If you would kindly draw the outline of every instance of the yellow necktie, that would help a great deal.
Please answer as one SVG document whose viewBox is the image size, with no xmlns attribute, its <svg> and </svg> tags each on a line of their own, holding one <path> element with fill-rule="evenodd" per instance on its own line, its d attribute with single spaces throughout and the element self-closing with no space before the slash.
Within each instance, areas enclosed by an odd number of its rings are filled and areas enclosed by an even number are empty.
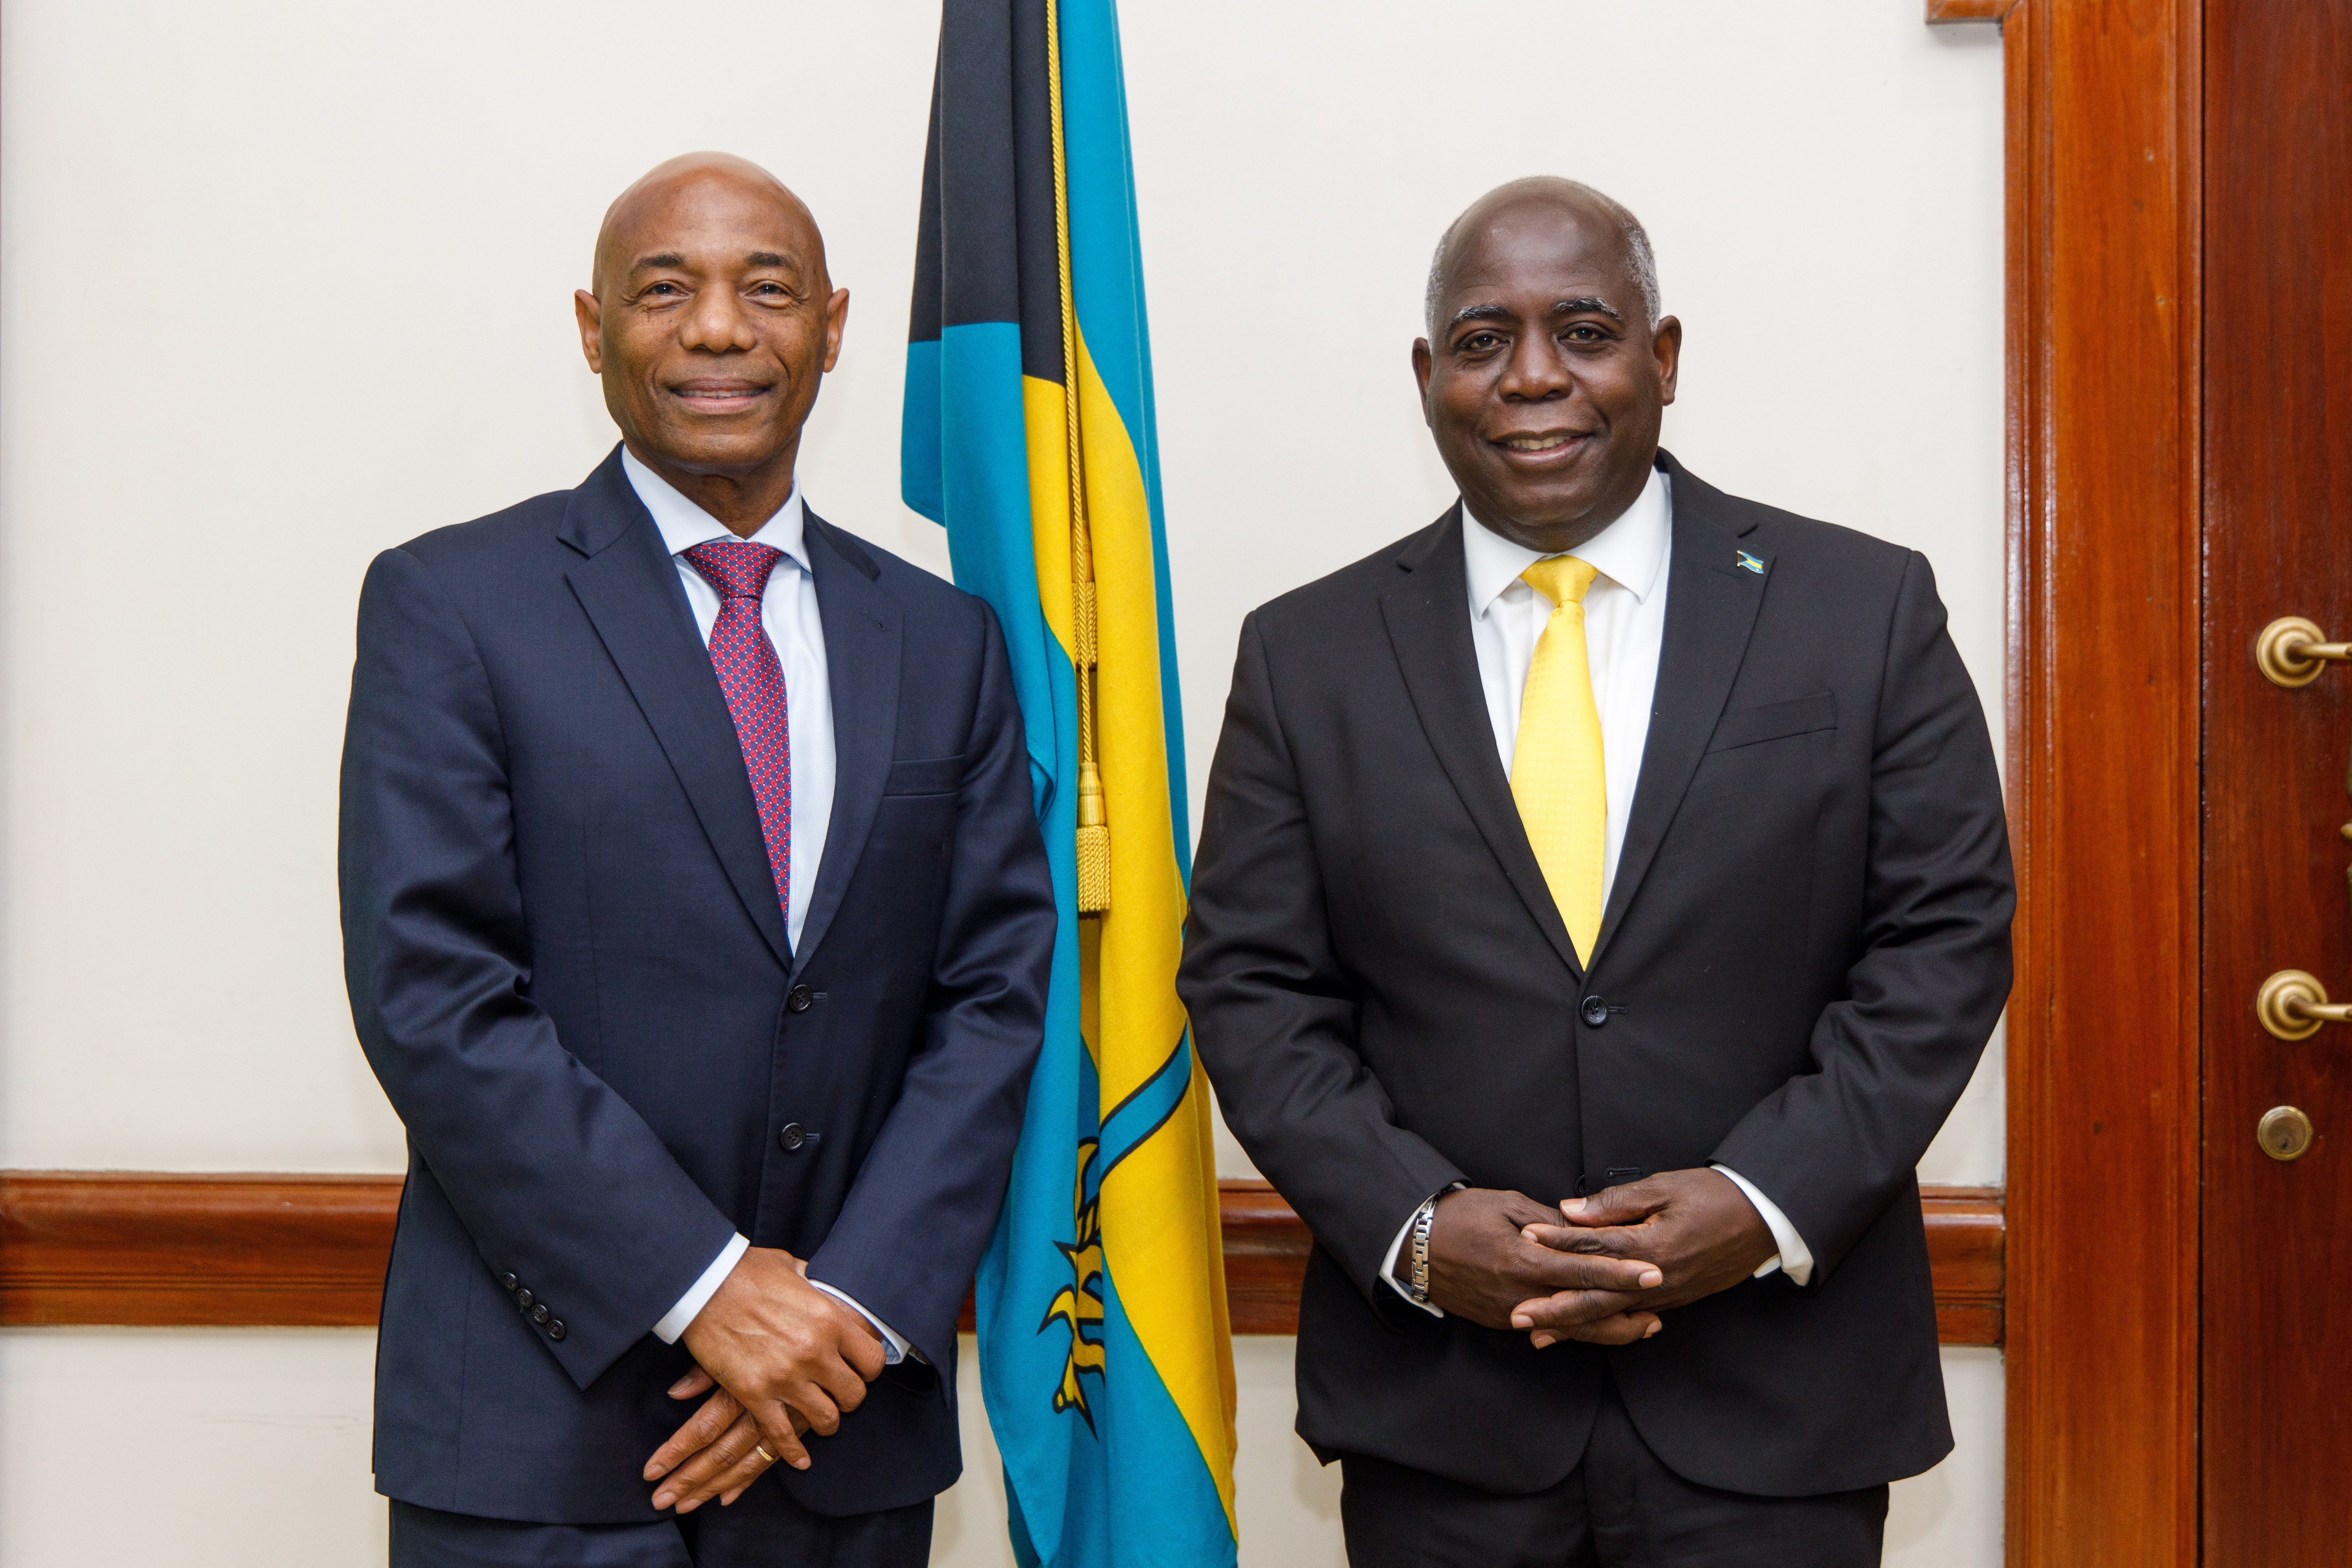
<svg viewBox="0 0 2352 1568">
<path fill-rule="evenodd" d="M 1590 672 L 1583 602 L 1598 569 L 1572 556 L 1555 556 L 1532 563 L 1520 576 L 1554 605 L 1528 668 L 1510 777 L 1512 793 L 1543 876 L 1580 956 L 1589 963 L 1602 919 L 1607 801 L 1601 731 Z"/>
</svg>

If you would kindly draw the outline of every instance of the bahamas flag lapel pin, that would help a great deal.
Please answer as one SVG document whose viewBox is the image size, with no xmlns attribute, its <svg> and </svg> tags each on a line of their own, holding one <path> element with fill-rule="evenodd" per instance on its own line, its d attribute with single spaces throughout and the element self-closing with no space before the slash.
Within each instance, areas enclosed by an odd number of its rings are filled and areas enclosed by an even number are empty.
<svg viewBox="0 0 2352 1568">
<path fill-rule="evenodd" d="M 1766 568 L 1762 560 L 1743 551 L 1737 551 L 1739 566 L 1751 573 L 1760 575 L 1765 574 Z"/>
</svg>

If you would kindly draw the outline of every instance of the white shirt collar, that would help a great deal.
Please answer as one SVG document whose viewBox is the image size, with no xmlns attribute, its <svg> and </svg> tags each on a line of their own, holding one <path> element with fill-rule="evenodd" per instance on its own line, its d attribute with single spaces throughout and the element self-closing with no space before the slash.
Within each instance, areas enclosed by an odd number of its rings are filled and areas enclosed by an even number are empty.
<svg viewBox="0 0 2352 1568">
<path fill-rule="evenodd" d="M 1644 602 L 1655 586 L 1670 535 L 1670 488 L 1664 469 L 1654 468 L 1643 490 L 1624 513 L 1571 553 L 1596 568 L 1601 575 Z M 1517 582 L 1528 566 L 1545 556 L 1500 536 L 1473 515 L 1465 502 L 1465 552 L 1470 597 L 1475 616 L 1483 618 L 1496 600 Z"/>
<path fill-rule="evenodd" d="M 669 553 L 674 557 L 700 543 L 738 536 L 635 457 L 625 446 L 621 453 L 624 470 L 632 487 L 655 521 Z M 793 489 L 782 506 L 751 537 L 752 541 L 781 550 L 805 572 L 811 570 L 804 542 L 804 507 L 797 476 Z"/>
</svg>

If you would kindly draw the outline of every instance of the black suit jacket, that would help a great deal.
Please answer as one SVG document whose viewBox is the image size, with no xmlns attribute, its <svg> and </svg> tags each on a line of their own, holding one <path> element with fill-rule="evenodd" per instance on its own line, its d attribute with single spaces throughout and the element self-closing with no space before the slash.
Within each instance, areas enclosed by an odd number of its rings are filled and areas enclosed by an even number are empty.
<svg viewBox="0 0 2352 1568">
<path fill-rule="evenodd" d="M 341 889 L 348 983 L 362 1047 L 408 1131 L 412 1159 L 384 1293 L 377 1378 L 375 1473 L 388 1496 L 464 1514 L 562 1523 L 654 1519 L 642 1464 L 689 1411 L 663 1392 L 691 1363 L 648 1332 L 737 1232 L 810 1259 L 811 1273 L 855 1297 L 930 1358 L 887 1374 L 833 1438 L 812 1440 L 813 1468 L 762 1479 L 824 1513 L 857 1513 L 929 1498 L 960 1473 L 953 1377 L 956 1315 L 1002 1199 L 1042 1024 L 1055 915 L 1006 655 L 982 603 L 811 516 L 805 527 L 827 650 L 838 763 L 833 815 L 798 952 L 791 951 L 738 738 L 672 560 L 614 454 L 582 486 L 415 540 L 377 558 L 364 584 L 342 774 Z"/>
<path fill-rule="evenodd" d="M 1612 1374 L 1644 1439 L 1685 1479 L 1748 1494 L 1806 1495 L 1867 1486 L 1926 1469 L 1950 1448 L 1915 1166 L 1966 1084 L 2009 989 L 2012 891 L 2000 791 L 1979 701 L 1949 639 L 1927 563 L 1915 552 L 1719 492 L 1661 456 L 1673 481 L 1670 594 L 1654 707 L 1621 860 L 1589 973 L 1580 965 L 1517 817 L 1482 695 L 1469 623 L 1459 508 L 1401 543 L 1260 608 L 1245 623 L 1225 725 L 1211 774 L 1181 984 L 1202 1055 L 1234 1133 L 1316 1235 L 1299 1321 L 1299 1432 L 1321 1450 L 1366 1453 L 1505 1493 L 1547 1488 L 1579 1461 L 1602 1377 Z M 1418 1312 L 1378 1279 L 1383 1253 L 1418 1204 L 1456 1180 L 1554 1201 L 1612 1178 L 1714 1163 L 1735 1168 L 1785 1210 L 1817 1259 L 1807 1289 L 1773 1275 L 1667 1313 L 1664 1333 L 1636 1347 L 1530 1349 L 1526 1336 Z"/>
</svg>

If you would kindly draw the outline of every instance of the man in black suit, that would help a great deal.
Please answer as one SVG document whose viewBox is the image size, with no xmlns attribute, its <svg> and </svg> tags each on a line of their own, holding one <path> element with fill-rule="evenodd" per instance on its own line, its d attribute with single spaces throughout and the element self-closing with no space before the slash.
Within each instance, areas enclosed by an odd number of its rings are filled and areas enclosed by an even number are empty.
<svg viewBox="0 0 2352 1568">
<path fill-rule="evenodd" d="M 1412 349 L 1427 418 L 1463 501 L 1419 532 L 1250 616 L 1209 789 L 1181 984 L 1202 1054 L 1234 1131 L 1317 1237 L 1299 1312 L 1299 1432 L 1344 1470 L 1343 1525 L 1356 1565 L 1855 1564 L 1878 1562 L 1890 1480 L 1928 1468 L 1951 1447 L 1915 1166 L 1968 1080 L 2008 991 L 2012 892 L 2000 792 L 1981 710 L 1921 555 L 1716 490 L 1656 447 L 1683 334 L 1660 309 L 1647 236 L 1622 205 L 1571 182 L 1531 179 L 1485 196 L 1451 226 L 1432 266 L 1428 336 Z"/>
<path fill-rule="evenodd" d="M 583 484 L 384 552 L 363 587 L 342 779 L 341 888 L 349 987 L 361 1044 L 408 1131 L 412 1158 L 382 1310 L 374 1454 L 395 1566 L 918 1568 L 927 1560 L 933 1497 L 960 1473 L 953 1369 L 958 1310 L 998 1210 L 1039 1045 L 1055 917 L 1006 653 L 985 605 L 808 511 L 794 473 L 801 430 L 840 345 L 848 294 L 831 287 L 814 220 L 772 176 L 735 158 L 698 154 L 655 169 L 607 214 L 578 326 L 624 442 Z"/>
</svg>

